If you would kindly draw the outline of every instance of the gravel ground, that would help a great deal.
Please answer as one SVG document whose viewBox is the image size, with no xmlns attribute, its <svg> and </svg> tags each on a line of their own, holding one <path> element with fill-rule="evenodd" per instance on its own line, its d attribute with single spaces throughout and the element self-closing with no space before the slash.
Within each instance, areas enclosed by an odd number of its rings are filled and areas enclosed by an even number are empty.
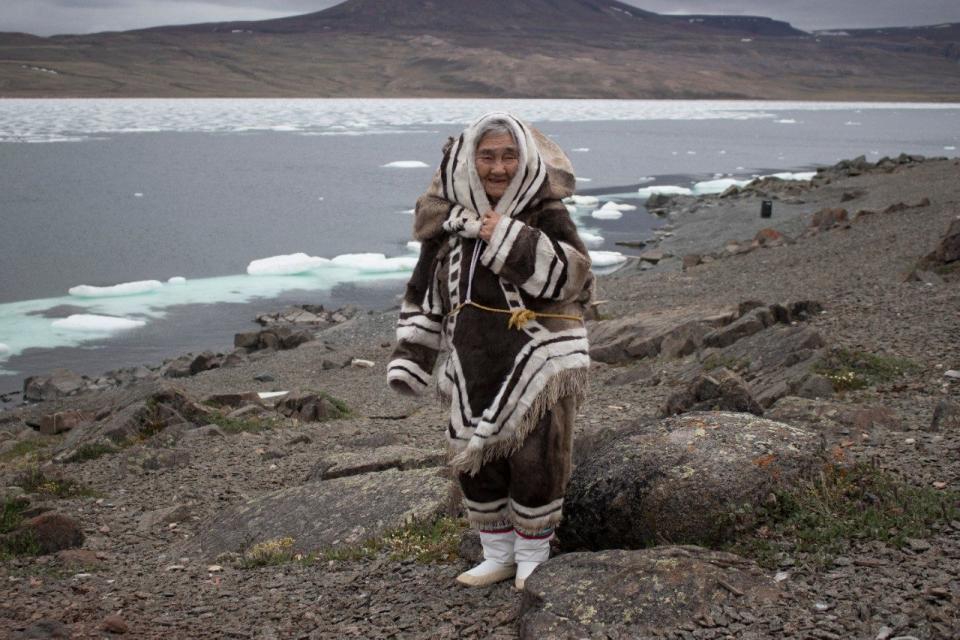
<svg viewBox="0 0 960 640">
<path fill-rule="evenodd" d="M 84 463 L 62 465 L 63 474 L 92 486 L 100 498 L 54 500 L 57 511 L 78 517 L 96 557 L 78 569 L 50 556 L 1 564 L 0 638 L 11 637 L 38 621 L 60 621 L 72 636 L 36 635 L 30 637 L 101 638 L 105 617 L 118 614 L 136 638 L 516 638 L 520 596 L 505 583 L 479 592 L 457 588 L 452 580 L 466 562 L 421 564 L 380 555 L 373 558 L 243 569 L 225 565 L 215 572 L 197 558 L 174 557 L 175 543 L 196 535 L 201 522 L 224 507 L 269 490 L 302 483 L 319 455 L 393 443 L 428 449 L 442 446 L 444 414 L 431 400 L 409 400 L 387 393 L 383 381 L 392 338 L 391 314 L 362 315 L 325 333 L 324 341 L 261 356 L 242 366 L 203 373 L 177 383 L 193 396 L 234 391 L 323 390 L 348 402 L 355 417 L 322 424 L 286 422 L 271 430 L 192 442 L 185 458 L 170 466 L 146 472 L 135 463 L 135 449 Z M 960 398 L 960 383 L 946 380 L 945 369 L 960 369 L 960 285 L 956 279 L 932 286 L 902 280 L 919 256 L 930 252 L 960 208 L 960 163 L 940 160 L 904 167 L 892 174 L 864 174 L 804 193 L 789 219 L 760 220 L 758 199 L 712 199 L 713 206 L 674 219 L 675 231 L 660 247 L 677 255 L 721 249 L 723 240 L 747 240 L 761 227 L 771 225 L 796 237 L 797 243 L 734 256 L 680 271 L 677 259 L 648 272 L 632 267 L 600 280 L 599 298 L 609 300 L 602 311 L 611 316 L 692 304 L 733 304 L 750 298 L 770 302 L 805 299 L 821 301 L 826 311 L 810 323 L 834 345 L 911 359 L 921 366 L 901 382 L 849 393 L 844 401 L 889 406 L 902 420 L 903 428 L 875 439 L 854 442 L 847 448 L 854 459 L 873 460 L 917 484 L 960 485 L 960 434 L 926 432 L 935 404 L 943 397 Z M 788 576 L 777 604 L 717 612 L 711 621 L 691 621 L 669 634 L 677 638 L 960 638 L 960 522 L 942 525 L 932 537 L 900 550 L 874 542 L 859 543 L 829 568 L 780 567 Z M 674 388 L 671 380 L 689 362 L 656 360 L 647 364 L 662 378 L 659 385 L 608 384 L 626 369 L 596 363 L 591 391 L 577 426 L 583 432 L 653 416 Z M 930 206 L 868 217 L 845 228 L 809 235 L 801 233 L 814 210 L 839 204 L 841 193 L 855 189 L 866 192 L 849 209 L 881 209 L 896 202 L 930 198 Z M 145 512 L 185 504 L 193 516 L 175 526 L 139 527 Z M 318 363 L 330 351 L 375 361 L 372 369 L 322 370 Z M 95 407 L 122 397 L 122 392 L 104 392 L 71 402 Z M 0 479 L 9 484 L 15 472 L 14 463 L 4 463 Z M 252 380 L 260 372 L 275 377 L 269 384 Z M 147 441 L 142 447 L 164 447 L 160 441 Z"/>
</svg>

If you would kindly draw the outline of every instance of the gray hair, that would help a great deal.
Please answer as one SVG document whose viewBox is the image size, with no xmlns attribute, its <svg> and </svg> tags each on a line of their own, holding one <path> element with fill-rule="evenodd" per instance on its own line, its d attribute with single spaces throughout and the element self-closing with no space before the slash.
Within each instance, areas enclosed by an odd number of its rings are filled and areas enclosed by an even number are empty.
<svg viewBox="0 0 960 640">
<path fill-rule="evenodd" d="M 491 134 L 498 135 L 508 135 L 517 143 L 516 136 L 512 128 L 505 119 L 493 119 L 486 122 L 479 131 L 476 139 L 478 143 L 487 135 Z"/>
</svg>

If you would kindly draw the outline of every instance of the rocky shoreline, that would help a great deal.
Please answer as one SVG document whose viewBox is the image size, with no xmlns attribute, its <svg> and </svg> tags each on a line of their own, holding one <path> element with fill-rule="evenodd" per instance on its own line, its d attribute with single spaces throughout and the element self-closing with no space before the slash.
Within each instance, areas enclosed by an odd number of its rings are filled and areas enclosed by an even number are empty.
<svg viewBox="0 0 960 640">
<path fill-rule="evenodd" d="M 522 596 L 505 583 L 479 592 L 458 588 L 452 580 L 476 553 L 474 537 L 458 524 L 458 497 L 444 469 L 443 412 L 433 400 L 388 395 L 383 384 L 394 316 L 305 306 L 258 318 L 262 330 L 237 336 L 232 354 L 202 353 L 89 379 L 63 372 L 27 381 L 23 395 L 32 402 L 0 413 L 0 471 L 5 513 L 0 532 L 1 627 L 12 638 L 102 637 L 107 634 L 144 638 L 429 638 L 960 638 L 960 263 L 960 161 L 903 156 L 871 163 L 861 158 L 822 169 L 806 184 L 768 180 L 703 198 L 662 198 L 648 204 L 669 222 L 638 260 L 599 282 L 597 318 L 591 321 L 592 389 L 579 417 L 575 470 L 555 557 L 532 577 Z M 760 218 L 761 202 L 773 202 L 772 218 Z"/>
</svg>

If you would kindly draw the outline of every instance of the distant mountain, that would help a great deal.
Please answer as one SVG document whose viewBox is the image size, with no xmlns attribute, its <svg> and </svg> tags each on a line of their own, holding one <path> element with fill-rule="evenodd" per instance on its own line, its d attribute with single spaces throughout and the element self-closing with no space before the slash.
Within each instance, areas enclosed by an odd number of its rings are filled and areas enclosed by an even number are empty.
<svg viewBox="0 0 960 640">
<path fill-rule="evenodd" d="M 293 96 L 316 97 L 371 96 L 416 96 L 831 99 L 960 100 L 960 74 L 956 73 L 960 25 L 874 30 L 840 30 L 810 34 L 763 16 L 662 16 L 613 0 L 349 0 L 321 12 L 267 21 L 210 23 L 78 36 L 39 37 L 0 33 L 0 96 Z"/>
</svg>

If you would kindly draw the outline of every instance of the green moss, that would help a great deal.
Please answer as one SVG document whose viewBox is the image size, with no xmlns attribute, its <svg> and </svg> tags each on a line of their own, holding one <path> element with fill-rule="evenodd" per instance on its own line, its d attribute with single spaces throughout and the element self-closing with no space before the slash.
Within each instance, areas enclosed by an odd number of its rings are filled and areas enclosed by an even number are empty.
<svg viewBox="0 0 960 640">
<path fill-rule="evenodd" d="M 296 558 L 293 548 L 295 542 L 293 538 L 286 537 L 269 540 L 255 544 L 245 551 L 240 562 L 240 568 L 256 568 L 266 566 L 274 566 L 286 563 Z"/>
<path fill-rule="evenodd" d="M 882 383 L 894 381 L 904 375 L 917 371 L 920 367 L 915 363 L 907 359 L 891 356 L 878 355 L 854 350 L 840 349 L 832 352 L 814 366 L 814 371 L 830 380 L 837 392 L 860 389 Z"/>
<path fill-rule="evenodd" d="M 14 447 L 0 455 L 0 462 L 8 462 L 19 458 L 36 454 L 47 448 L 48 443 L 40 440 L 26 440 L 17 443 Z"/>
<path fill-rule="evenodd" d="M 116 453 L 119 449 L 105 443 L 96 442 L 81 445 L 69 456 L 62 461 L 66 463 L 75 463 L 95 460 L 106 455 L 110 455 Z"/>
<path fill-rule="evenodd" d="M 352 413 L 348 405 L 342 400 L 324 392 L 320 392 L 318 395 L 328 400 L 337 411 L 338 415 L 334 415 L 327 418 L 328 419 L 341 419 L 350 416 Z"/>
<path fill-rule="evenodd" d="M 752 557 L 765 567 L 774 568 L 781 553 L 788 552 L 794 556 L 800 556 L 813 566 L 826 566 L 838 555 L 843 553 L 856 541 L 870 540 L 879 541 L 898 547 L 904 545 L 907 538 L 922 538 L 931 534 L 934 525 L 960 518 L 960 492 L 913 486 L 891 474 L 869 465 L 859 465 L 850 469 L 830 467 L 813 480 L 805 482 L 791 491 L 778 494 L 775 504 L 764 507 L 758 514 L 758 526 L 749 534 L 729 546 L 731 551 Z"/>
<path fill-rule="evenodd" d="M 34 493 L 48 497 L 61 498 L 84 497 L 94 497 L 96 493 L 84 485 L 74 480 L 67 478 L 49 478 L 39 468 L 31 468 L 20 474 L 13 483 L 29 493 Z"/>
<path fill-rule="evenodd" d="M 212 424 L 214 424 L 221 428 L 225 433 L 234 434 L 243 432 L 256 433 L 273 428 L 277 422 L 276 418 L 265 419 L 263 418 L 232 418 L 220 411 L 213 411 L 205 418 Z"/>
<path fill-rule="evenodd" d="M 379 538 L 366 541 L 360 545 L 327 550 L 321 555 L 324 560 L 355 560 L 386 553 L 391 560 L 414 560 L 421 563 L 453 562 L 458 556 L 460 539 L 466 525 L 461 519 L 444 516 L 433 520 L 417 521 L 392 531 Z"/>
<path fill-rule="evenodd" d="M 16 532 L 17 528 L 23 520 L 23 513 L 29 505 L 29 500 L 17 498 L 4 500 L 0 512 L 0 561 L 5 561 L 14 556 L 29 555 L 38 555 L 41 550 L 31 532 L 25 531 Z"/>
</svg>

